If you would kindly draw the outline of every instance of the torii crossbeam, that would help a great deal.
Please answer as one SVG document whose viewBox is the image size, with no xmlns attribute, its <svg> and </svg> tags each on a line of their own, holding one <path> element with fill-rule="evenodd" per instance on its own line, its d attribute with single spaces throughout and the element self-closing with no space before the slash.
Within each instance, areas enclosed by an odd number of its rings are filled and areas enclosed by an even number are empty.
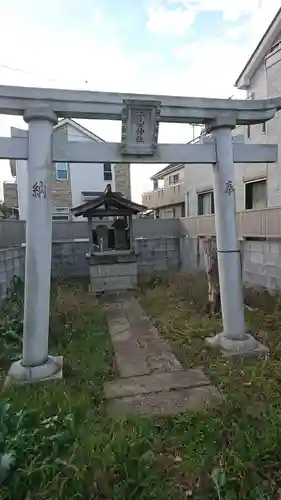
<svg viewBox="0 0 281 500">
<path fill-rule="evenodd" d="M 244 163 L 273 162 L 277 161 L 277 145 L 246 145 L 233 142 L 232 131 L 237 125 L 263 123 L 272 118 L 281 107 L 280 98 L 261 100 L 234 100 L 125 94 L 34 88 L 0 86 L 0 114 L 21 115 L 29 125 L 27 137 L 0 138 L 0 158 L 27 159 L 28 171 L 28 214 L 26 228 L 25 306 L 24 315 L 23 355 L 21 360 L 12 365 L 9 372 L 9 380 L 24 381 L 42 380 L 62 376 L 62 359 L 48 356 L 49 314 L 52 234 L 51 198 L 52 162 L 91 162 L 170 163 L 213 164 L 216 231 L 223 321 L 223 332 L 210 340 L 211 344 L 219 345 L 228 355 L 266 350 L 254 338 L 245 333 L 242 282 L 236 222 L 234 175 L 234 162 Z M 121 143 L 78 143 L 65 141 L 52 129 L 60 117 L 118 120 L 122 120 L 122 134 Z M 204 123 L 213 137 L 213 142 L 193 145 L 179 144 L 158 144 L 158 130 L 160 122 L 183 123 Z"/>
</svg>

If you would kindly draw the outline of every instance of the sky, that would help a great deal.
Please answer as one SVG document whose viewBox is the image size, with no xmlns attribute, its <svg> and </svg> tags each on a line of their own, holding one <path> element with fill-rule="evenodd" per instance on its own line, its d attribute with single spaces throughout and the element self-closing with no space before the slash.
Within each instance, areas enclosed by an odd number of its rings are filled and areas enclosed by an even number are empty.
<svg viewBox="0 0 281 500">
<path fill-rule="evenodd" d="M 244 98 L 244 94 L 233 87 L 234 83 L 255 47 L 280 6 L 280 0 L 24 0 L 0 0 L 0 84 L 121 92 L 228 98 L 233 95 L 238 98 Z M 150 190 L 152 186 L 150 176 L 164 165 L 132 165 L 131 170 L 133 199 L 140 201 L 142 192 Z M 178 124 L 160 124 L 159 142 L 182 143 L 192 139 L 193 132 L 191 126 Z M 79 121 L 85 126 L 107 141 L 119 142 L 121 137 L 121 122 L 101 121 Z M 21 118 L 0 115 L 0 136 L 10 136 L 10 126 L 27 128 Z M 0 182 L 10 179 L 9 161 L 0 161 Z"/>
</svg>

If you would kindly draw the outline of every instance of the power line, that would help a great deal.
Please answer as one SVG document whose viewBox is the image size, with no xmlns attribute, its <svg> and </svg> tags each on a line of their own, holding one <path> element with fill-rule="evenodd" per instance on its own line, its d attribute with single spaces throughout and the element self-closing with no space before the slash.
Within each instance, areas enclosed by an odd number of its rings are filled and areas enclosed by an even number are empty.
<svg viewBox="0 0 281 500">
<path fill-rule="evenodd" d="M 23 68 L 18 68 L 3 64 L 0 64 L 0 69 L 1 67 L 10 71 L 18 72 L 24 74 L 40 78 L 46 81 L 54 82 L 59 83 L 62 81 L 54 78 L 49 78 L 43 75 L 40 75 L 37 73 L 32 72 L 21 69 Z M 84 85 L 88 85 L 88 80 L 84 80 L 83 86 Z"/>
<path fill-rule="evenodd" d="M 56 79 L 45 77 L 36 73 L 24 70 L 23 69 L 10 66 L 4 64 L 0 64 L 0 68 L 1 67 L 8 70 L 18 72 L 25 74 L 42 78 L 42 77 L 46 80 L 56 82 L 58 82 L 58 80 Z"/>
</svg>

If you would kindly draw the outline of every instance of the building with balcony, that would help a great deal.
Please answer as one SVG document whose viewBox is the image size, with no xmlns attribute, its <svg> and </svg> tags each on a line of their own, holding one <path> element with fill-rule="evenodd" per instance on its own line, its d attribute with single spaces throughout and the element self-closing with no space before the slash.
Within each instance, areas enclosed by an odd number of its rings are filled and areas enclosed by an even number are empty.
<svg viewBox="0 0 281 500">
<path fill-rule="evenodd" d="M 185 216 L 185 199 L 184 164 L 170 164 L 159 171 L 151 177 L 153 184 L 153 190 L 142 195 L 142 204 L 148 207 L 148 209 L 153 210 L 155 218 L 179 218 Z"/>
</svg>

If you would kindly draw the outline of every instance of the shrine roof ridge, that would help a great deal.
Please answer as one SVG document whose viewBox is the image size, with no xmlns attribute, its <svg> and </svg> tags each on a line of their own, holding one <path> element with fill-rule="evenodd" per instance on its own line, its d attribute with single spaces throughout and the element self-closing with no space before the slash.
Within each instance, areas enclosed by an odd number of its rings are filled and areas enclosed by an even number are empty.
<svg viewBox="0 0 281 500">
<path fill-rule="evenodd" d="M 143 205 L 138 204 L 122 196 L 119 192 L 105 191 L 104 193 L 92 200 L 91 200 L 72 208 L 71 210 L 75 217 L 82 216 L 86 217 L 91 215 L 95 216 L 95 212 L 100 216 L 104 216 L 114 214 L 118 216 L 118 214 L 123 215 L 125 210 L 126 214 L 127 213 L 135 214 L 146 211 L 147 207 Z M 105 208 L 100 208 L 104 205 Z"/>
</svg>

